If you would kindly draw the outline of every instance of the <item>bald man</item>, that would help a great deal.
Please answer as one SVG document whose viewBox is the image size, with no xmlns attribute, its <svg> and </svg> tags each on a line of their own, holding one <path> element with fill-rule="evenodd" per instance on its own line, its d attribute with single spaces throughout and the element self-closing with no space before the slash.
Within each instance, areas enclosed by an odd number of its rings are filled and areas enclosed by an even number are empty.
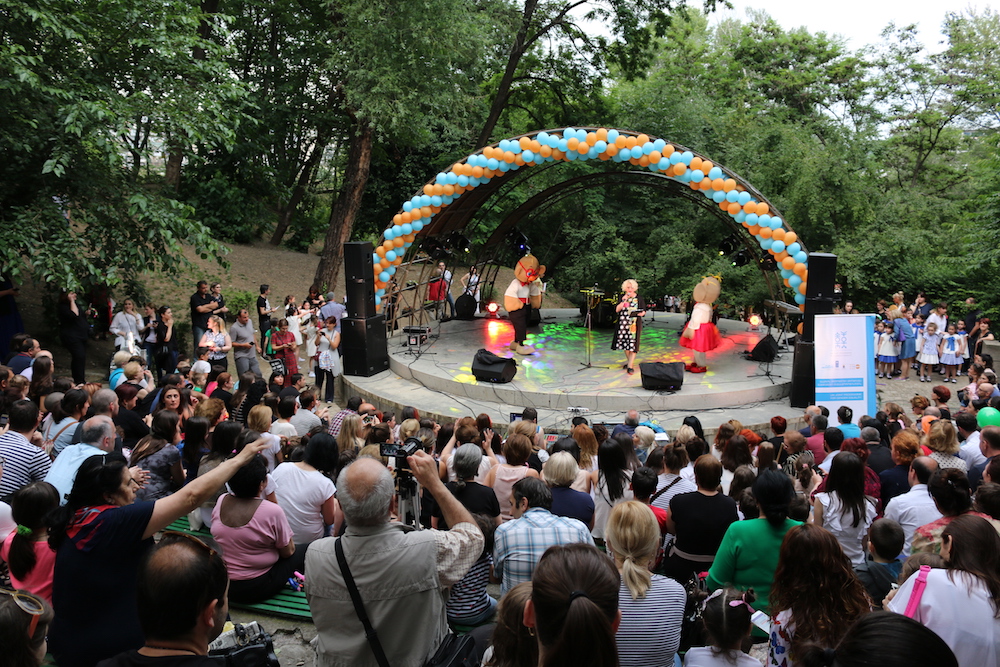
<svg viewBox="0 0 1000 667">
<path fill-rule="evenodd" d="M 64 504 L 73 486 L 77 472 L 83 461 L 92 456 L 114 452 L 116 433 L 112 418 L 106 415 L 99 415 L 86 420 L 80 429 L 81 443 L 67 446 L 58 454 L 44 480 L 55 486 L 59 493 L 60 503 Z"/>
<path fill-rule="evenodd" d="M 446 616 L 447 588 L 461 580 L 483 552 L 484 538 L 470 513 L 448 490 L 439 477 L 437 464 L 429 454 L 419 451 L 407 459 L 416 481 L 434 497 L 450 530 L 411 530 L 390 520 L 396 504 L 392 474 L 379 460 L 363 457 L 350 464 L 337 478 L 337 497 L 349 525 L 343 536 L 320 539 L 310 545 L 306 557 L 307 597 L 317 632 L 318 665 L 350 665 L 354 667 L 378 667 L 356 611 L 338 560 L 339 545 L 372 625 L 376 629 L 389 664 L 423 664 L 436 650 L 449 631 Z"/>
</svg>

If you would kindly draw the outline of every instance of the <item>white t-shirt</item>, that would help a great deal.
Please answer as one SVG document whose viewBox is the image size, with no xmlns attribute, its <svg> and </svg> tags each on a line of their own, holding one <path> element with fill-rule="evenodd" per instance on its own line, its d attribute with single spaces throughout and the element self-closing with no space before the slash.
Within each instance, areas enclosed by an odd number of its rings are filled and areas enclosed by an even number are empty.
<svg viewBox="0 0 1000 667">
<path fill-rule="evenodd" d="M 279 464 L 275 469 L 273 475 L 277 488 L 275 492 L 278 504 L 284 511 L 294 535 L 295 544 L 306 544 L 323 537 L 325 526 L 321 510 L 322 505 L 337 492 L 334 483 L 319 471 L 302 469 L 293 462 Z"/>
<path fill-rule="evenodd" d="M 836 537 L 846 555 L 855 567 L 865 562 L 865 555 L 862 545 L 862 540 L 876 516 L 875 504 L 866 500 L 864 507 L 865 512 L 857 526 L 851 526 L 855 515 L 849 510 L 843 513 L 844 505 L 836 493 L 821 492 L 815 495 L 816 500 L 820 502 L 823 509 L 823 526 Z"/>
<path fill-rule="evenodd" d="M 933 569 L 928 572 L 926 588 L 918 604 L 914 619 L 933 631 L 950 647 L 955 654 L 960 667 L 977 667 L 1000 664 L 1000 619 L 995 618 L 988 590 L 978 577 L 959 571 L 950 571 L 954 581 L 949 576 L 949 570 Z M 887 607 L 890 612 L 904 613 L 918 576 L 915 572 L 900 588 Z"/>
<path fill-rule="evenodd" d="M 519 299 L 527 299 L 532 296 L 538 296 L 542 294 L 540 281 L 534 281 L 525 286 L 516 277 L 510 284 L 504 294 L 504 296 Z"/>
<path fill-rule="evenodd" d="M 15 530 L 17 525 L 12 516 L 12 510 L 11 506 L 4 502 L 0 501 L 0 541 L 3 541 L 11 532 Z"/>
<path fill-rule="evenodd" d="M 192 364 L 191 370 L 192 374 L 195 373 L 203 373 L 207 374 L 211 372 L 211 364 L 205 360 L 199 359 Z"/>
<path fill-rule="evenodd" d="M 271 433 L 266 433 L 261 436 L 270 440 L 268 448 L 262 451 L 261 454 L 266 460 L 269 473 L 272 472 L 277 464 L 276 456 L 281 450 L 281 442 L 279 436 Z"/>
<path fill-rule="evenodd" d="M 708 647 L 692 648 L 685 654 L 684 667 L 760 667 L 760 661 L 740 651 L 733 650 L 725 652 Z"/>
<path fill-rule="evenodd" d="M 278 421 L 273 422 L 269 432 L 276 435 L 288 437 L 294 437 L 298 435 L 294 425 L 287 421 L 276 420 Z"/>
</svg>

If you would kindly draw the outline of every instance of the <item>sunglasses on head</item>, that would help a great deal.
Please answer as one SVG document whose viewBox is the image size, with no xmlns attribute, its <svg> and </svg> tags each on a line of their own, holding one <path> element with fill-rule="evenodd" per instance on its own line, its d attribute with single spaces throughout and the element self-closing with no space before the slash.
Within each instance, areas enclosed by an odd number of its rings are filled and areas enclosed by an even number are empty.
<svg viewBox="0 0 1000 667">
<path fill-rule="evenodd" d="M 43 602 L 33 595 L 15 590 L 4 589 L 0 589 L 0 593 L 8 595 L 12 597 L 17 605 L 22 611 L 31 616 L 31 620 L 28 628 L 27 635 L 29 640 L 34 637 L 40 616 L 44 613 L 45 608 Z"/>
</svg>

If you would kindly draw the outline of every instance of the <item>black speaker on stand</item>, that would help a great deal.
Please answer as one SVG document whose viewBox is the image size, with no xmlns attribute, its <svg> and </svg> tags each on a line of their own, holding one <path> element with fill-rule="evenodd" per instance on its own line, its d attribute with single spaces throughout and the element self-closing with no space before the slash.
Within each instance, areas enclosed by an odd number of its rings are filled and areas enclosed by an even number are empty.
<svg viewBox="0 0 1000 667">
<path fill-rule="evenodd" d="M 790 406 L 803 408 L 813 404 L 815 400 L 815 348 L 814 344 L 815 326 L 815 315 L 832 314 L 836 297 L 834 290 L 837 256 L 829 253 L 810 253 L 808 264 L 809 272 L 803 322 L 803 332 L 796 342 L 790 394 Z"/>
<path fill-rule="evenodd" d="M 341 323 L 341 353 L 345 375 L 369 377 L 389 368 L 386 327 L 384 316 L 376 314 L 373 266 L 373 245 L 369 242 L 349 242 L 344 244 L 345 277 L 347 284 L 347 315 Z"/>
<path fill-rule="evenodd" d="M 762 338 L 749 354 L 749 358 L 754 361 L 766 363 L 772 363 L 777 357 L 779 350 L 777 342 L 771 334 L 767 334 L 764 338 Z"/>
<path fill-rule="evenodd" d="M 685 371 L 683 362 L 649 362 L 639 364 L 642 387 L 648 390 L 668 390 L 675 391 L 680 390 L 683 384 Z"/>
</svg>

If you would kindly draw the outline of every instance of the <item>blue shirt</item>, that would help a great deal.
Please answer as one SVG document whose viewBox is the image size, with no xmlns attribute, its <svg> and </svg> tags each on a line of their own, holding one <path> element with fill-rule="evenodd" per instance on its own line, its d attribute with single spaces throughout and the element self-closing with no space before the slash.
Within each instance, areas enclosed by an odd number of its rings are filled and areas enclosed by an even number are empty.
<svg viewBox="0 0 1000 667">
<path fill-rule="evenodd" d="M 531 580 L 534 569 L 543 554 L 550 546 L 577 543 L 594 544 L 589 528 L 579 520 L 557 516 L 543 508 L 530 508 L 520 518 L 507 522 L 496 528 L 495 534 L 494 557 L 495 570 L 501 578 L 501 595 L 505 593 L 518 584 Z"/>
<path fill-rule="evenodd" d="M 860 438 L 860 428 L 858 425 L 851 423 L 846 424 L 839 424 L 836 426 L 844 435 L 845 439 L 850 438 Z"/>
<path fill-rule="evenodd" d="M 320 310 L 319 314 L 322 321 L 324 322 L 331 316 L 336 318 L 337 322 L 335 329 L 337 332 L 341 332 L 341 322 L 346 311 L 346 306 L 331 300 L 325 304 Z"/>
<path fill-rule="evenodd" d="M 65 504 L 67 497 L 71 491 L 78 471 L 83 462 L 92 455 L 103 455 L 108 453 L 92 445 L 86 444 L 77 444 L 66 447 L 54 460 L 44 480 L 55 486 L 59 494 L 60 504 Z"/>
</svg>

